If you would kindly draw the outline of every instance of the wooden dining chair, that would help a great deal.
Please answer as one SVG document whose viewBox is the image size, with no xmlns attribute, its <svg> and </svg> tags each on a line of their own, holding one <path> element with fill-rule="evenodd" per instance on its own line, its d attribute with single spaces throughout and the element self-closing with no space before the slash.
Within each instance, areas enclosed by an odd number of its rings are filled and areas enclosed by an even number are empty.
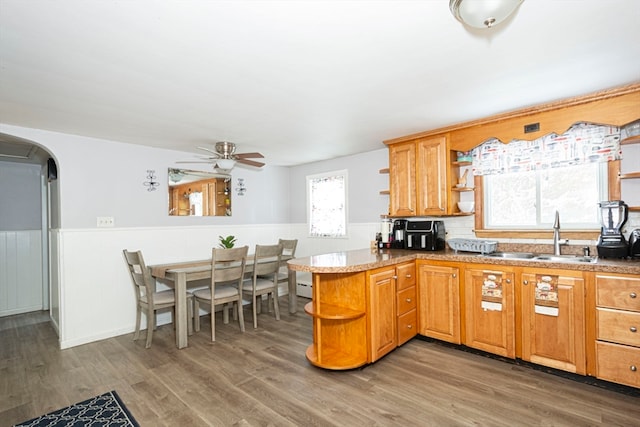
<svg viewBox="0 0 640 427">
<path fill-rule="evenodd" d="M 173 290 L 156 291 L 156 283 L 151 275 L 150 271 L 146 266 L 141 251 L 134 251 L 122 250 L 129 269 L 130 275 L 136 291 L 136 324 L 134 336 L 134 341 L 138 339 L 140 334 L 141 317 L 143 310 L 147 318 L 147 335 L 145 347 L 149 348 L 152 342 L 153 332 L 157 325 L 156 318 L 156 314 L 157 310 L 168 308 L 173 308 L 172 316 L 175 325 L 175 295 Z M 188 323 L 188 333 L 191 335 L 193 330 L 191 321 L 192 315 L 192 296 L 189 292 L 187 295 L 187 304 L 189 320 Z"/>
<path fill-rule="evenodd" d="M 229 304 L 234 305 L 234 313 L 237 313 L 240 329 L 243 333 L 245 329 L 242 302 L 242 283 L 244 276 L 248 246 L 228 249 L 213 248 L 212 252 L 212 271 L 210 285 L 208 288 L 194 291 L 195 328 L 196 332 L 200 330 L 200 324 L 199 311 L 200 303 L 204 303 L 210 307 L 211 317 L 211 340 L 215 342 L 215 305 L 224 305 L 223 309 L 225 314 Z"/>
<path fill-rule="evenodd" d="M 283 248 L 282 244 L 276 245 L 256 245 L 255 249 L 252 278 L 244 280 L 242 287 L 243 293 L 251 295 L 254 328 L 257 328 L 257 323 L 258 305 L 262 300 L 262 295 L 267 295 L 268 301 L 272 298 L 276 320 L 280 320 L 278 300 L 278 271 L 280 267 Z"/>
<path fill-rule="evenodd" d="M 280 238 L 278 243 L 283 245 L 283 249 L 281 259 L 280 267 L 278 271 L 278 285 L 284 282 L 288 282 L 289 273 L 287 263 L 288 260 L 294 259 L 298 241 L 297 239 L 286 240 Z"/>
</svg>

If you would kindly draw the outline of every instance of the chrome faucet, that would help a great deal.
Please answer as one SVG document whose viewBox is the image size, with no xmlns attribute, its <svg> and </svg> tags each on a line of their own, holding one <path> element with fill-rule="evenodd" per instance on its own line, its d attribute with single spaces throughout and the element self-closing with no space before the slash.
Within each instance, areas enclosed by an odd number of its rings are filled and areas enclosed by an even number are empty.
<svg viewBox="0 0 640 427">
<path fill-rule="evenodd" d="M 560 246 L 561 245 L 560 240 L 560 226 L 559 213 L 556 209 L 555 215 L 555 219 L 553 227 L 553 239 L 554 255 L 558 256 L 561 255 Z M 568 244 L 566 240 L 564 244 Z"/>
</svg>

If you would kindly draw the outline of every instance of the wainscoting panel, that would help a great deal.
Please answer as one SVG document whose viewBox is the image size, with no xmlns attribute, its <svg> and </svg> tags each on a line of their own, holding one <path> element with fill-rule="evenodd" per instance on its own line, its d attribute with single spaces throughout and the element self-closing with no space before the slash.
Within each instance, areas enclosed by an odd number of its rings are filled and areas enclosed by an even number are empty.
<svg viewBox="0 0 640 427">
<path fill-rule="evenodd" d="M 43 309 L 42 245 L 41 230 L 20 230 L 16 231 L 0 231 L 0 316 L 5 316 L 39 310 Z"/>
</svg>

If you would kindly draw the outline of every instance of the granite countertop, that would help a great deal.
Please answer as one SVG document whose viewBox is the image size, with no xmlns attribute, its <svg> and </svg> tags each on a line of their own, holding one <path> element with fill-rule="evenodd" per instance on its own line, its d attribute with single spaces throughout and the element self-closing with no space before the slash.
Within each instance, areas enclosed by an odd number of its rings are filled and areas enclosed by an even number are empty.
<svg viewBox="0 0 640 427">
<path fill-rule="evenodd" d="M 518 259 L 506 259 L 487 257 L 476 253 L 458 252 L 449 249 L 431 252 L 427 251 L 415 251 L 396 249 L 362 249 L 330 253 L 299 258 L 288 261 L 288 265 L 291 270 L 315 273 L 348 273 L 359 272 L 420 259 L 466 263 L 472 263 L 528 267 L 559 268 L 569 270 L 631 274 L 640 275 L 640 260 L 625 260 L 599 259 L 591 263 L 579 263 Z"/>
</svg>

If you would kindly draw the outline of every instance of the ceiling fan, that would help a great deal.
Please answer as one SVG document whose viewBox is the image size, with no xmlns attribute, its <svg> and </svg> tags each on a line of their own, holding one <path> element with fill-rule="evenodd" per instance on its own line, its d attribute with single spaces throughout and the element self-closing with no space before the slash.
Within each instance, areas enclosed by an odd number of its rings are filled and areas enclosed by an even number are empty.
<svg viewBox="0 0 640 427">
<path fill-rule="evenodd" d="M 188 161 L 176 162 L 179 163 L 210 163 L 214 165 L 214 168 L 226 171 L 230 170 L 238 163 L 257 167 L 261 167 L 265 165 L 265 163 L 253 160 L 250 158 L 265 158 L 262 154 L 257 152 L 243 153 L 235 153 L 236 149 L 236 145 L 233 142 L 221 141 L 215 144 L 215 149 L 204 147 L 196 147 L 207 152 L 213 156 L 203 158 L 205 161 Z"/>
</svg>

